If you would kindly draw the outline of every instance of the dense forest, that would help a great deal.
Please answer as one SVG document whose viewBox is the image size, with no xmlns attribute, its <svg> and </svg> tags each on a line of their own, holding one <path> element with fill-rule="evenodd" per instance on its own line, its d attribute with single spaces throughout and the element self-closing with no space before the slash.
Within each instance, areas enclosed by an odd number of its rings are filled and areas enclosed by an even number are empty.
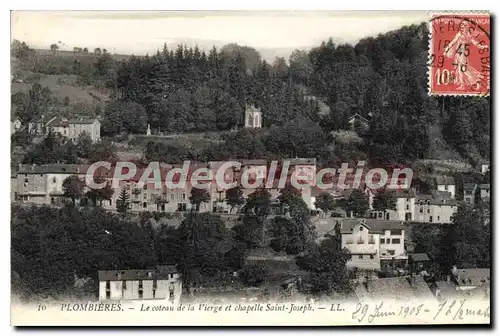
<svg viewBox="0 0 500 336">
<path fill-rule="evenodd" d="M 344 156 L 346 151 L 352 150 L 352 156 L 395 162 L 409 162 L 430 157 L 439 158 L 439 153 L 429 153 L 443 143 L 473 164 L 490 155 L 490 98 L 429 97 L 427 93 L 428 34 L 426 24 L 409 26 L 375 37 L 364 38 L 354 45 L 334 43 L 331 39 L 308 51 L 295 50 L 287 60 L 278 57 L 272 64 L 262 60 L 255 49 L 233 44 L 206 52 L 195 47 L 180 46 L 174 50 L 168 50 L 166 45 L 154 55 L 118 61 L 109 53 L 100 53 L 92 58 L 75 52 L 75 57 L 66 57 L 66 63 L 50 63 L 51 72 L 79 75 L 82 81 L 105 87 L 113 93 L 111 102 L 104 110 L 102 133 L 109 136 L 126 133 L 144 133 L 149 123 L 154 132 L 171 133 L 218 131 L 226 131 L 242 125 L 246 104 L 252 104 L 263 110 L 263 126 L 282 131 L 294 124 L 317 125 L 323 143 L 309 151 L 291 148 L 290 154 L 315 156 L 326 161 Z M 250 135 L 253 148 L 264 148 L 261 155 L 273 158 L 280 154 L 268 145 L 276 140 L 264 131 L 242 134 L 243 139 L 225 142 L 229 147 L 222 152 L 231 152 L 231 146 L 245 146 Z M 334 137 L 338 131 L 349 127 L 347 120 L 356 112 L 370 120 L 369 130 L 357 132 L 361 139 L 346 145 Z M 34 70 L 43 66 L 23 48 L 17 45 L 17 56 L 24 60 L 25 67 Z M 307 137 L 306 130 L 293 129 L 301 136 Z M 221 152 L 220 146 L 208 150 L 217 153 Z M 206 153 L 196 153 L 191 156 L 206 157 Z M 162 155 L 149 151 L 148 156 L 153 157 Z M 295 147 L 291 139 L 287 147 Z"/>
</svg>

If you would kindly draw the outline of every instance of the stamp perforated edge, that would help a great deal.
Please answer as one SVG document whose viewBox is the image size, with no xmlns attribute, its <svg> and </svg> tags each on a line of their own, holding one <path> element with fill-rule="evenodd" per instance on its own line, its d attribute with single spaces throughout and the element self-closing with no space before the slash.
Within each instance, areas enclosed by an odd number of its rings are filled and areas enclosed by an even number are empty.
<svg viewBox="0 0 500 336">
<path fill-rule="evenodd" d="M 446 93 L 444 92 L 440 93 L 436 93 L 432 92 L 431 87 L 432 76 L 431 69 L 431 58 L 433 41 L 432 22 L 433 18 L 437 16 L 446 15 L 489 15 L 490 17 L 490 28 L 491 26 L 491 12 L 488 10 L 481 11 L 483 10 L 452 10 L 448 11 L 445 10 L 441 11 L 435 11 L 429 12 L 427 26 L 428 26 L 427 67 L 427 86 L 428 96 L 454 96 L 461 97 L 459 96 L 474 97 L 490 97 L 490 91 L 481 94 L 468 92 L 461 93 L 455 92 Z"/>
</svg>

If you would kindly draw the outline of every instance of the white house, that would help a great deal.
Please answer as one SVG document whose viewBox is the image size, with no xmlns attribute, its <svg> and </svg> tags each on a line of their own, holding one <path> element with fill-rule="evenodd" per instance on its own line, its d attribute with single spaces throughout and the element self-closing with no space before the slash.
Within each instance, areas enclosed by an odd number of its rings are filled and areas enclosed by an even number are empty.
<svg viewBox="0 0 500 336">
<path fill-rule="evenodd" d="M 415 208 L 415 215 L 414 222 L 447 224 L 452 222 L 453 215 L 457 212 L 458 206 L 458 202 L 454 199 L 452 199 L 449 192 L 439 191 L 435 191 L 431 194 L 422 194 L 417 197 Z"/>
<path fill-rule="evenodd" d="M 79 119 L 73 119 L 68 121 L 69 127 L 69 138 L 73 140 L 77 140 L 80 135 L 85 132 L 89 135 L 93 142 L 98 142 L 100 139 L 100 124 L 99 120 L 95 119 L 87 119 L 81 118 Z"/>
<path fill-rule="evenodd" d="M 175 266 L 169 265 L 164 266 L 158 266 L 154 269 L 142 270 L 106 270 L 98 271 L 99 287 L 99 300 L 159 300 L 170 306 L 175 306 L 179 305 L 182 292 L 182 285 L 181 276 Z"/>
<path fill-rule="evenodd" d="M 436 182 L 436 187 L 438 191 L 445 191 L 450 193 L 451 198 L 455 198 L 456 191 L 454 178 L 449 176 L 439 176 L 435 178 Z"/>
<path fill-rule="evenodd" d="M 372 219 L 345 219 L 340 222 L 341 241 L 343 248 L 347 248 L 350 252 L 352 258 L 347 263 L 347 267 L 375 271 L 380 270 L 383 263 L 387 262 L 406 263 L 407 255 L 404 246 L 405 233 L 402 221 L 392 221 Z"/>
</svg>

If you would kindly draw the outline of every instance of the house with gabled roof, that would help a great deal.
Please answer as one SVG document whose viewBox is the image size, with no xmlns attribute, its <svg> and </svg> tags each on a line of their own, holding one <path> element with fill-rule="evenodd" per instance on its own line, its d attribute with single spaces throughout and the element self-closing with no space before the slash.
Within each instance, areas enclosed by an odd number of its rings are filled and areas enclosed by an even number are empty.
<svg viewBox="0 0 500 336">
<path fill-rule="evenodd" d="M 407 256 L 404 245 L 405 235 L 405 230 L 403 222 L 399 221 L 394 221 L 371 219 L 355 219 L 347 218 L 339 221 L 342 248 L 347 248 L 351 254 L 351 258 L 347 263 L 347 268 L 354 268 L 371 271 L 380 271 L 381 267 L 389 264 L 393 267 L 401 266 L 402 267 L 406 264 Z M 335 232 L 330 232 L 329 235 L 335 234 Z"/>
<path fill-rule="evenodd" d="M 78 139 L 81 134 L 85 132 L 89 135 L 93 142 L 98 142 L 100 139 L 100 129 L 101 125 L 98 119 L 94 118 L 80 118 L 78 119 L 72 119 L 68 120 L 69 130 L 69 138 L 75 141 Z"/>
</svg>

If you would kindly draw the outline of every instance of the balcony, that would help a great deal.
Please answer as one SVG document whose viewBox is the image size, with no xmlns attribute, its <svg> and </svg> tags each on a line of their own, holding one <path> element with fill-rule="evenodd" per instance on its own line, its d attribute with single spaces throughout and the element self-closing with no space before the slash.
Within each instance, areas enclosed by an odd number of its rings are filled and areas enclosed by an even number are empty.
<svg viewBox="0 0 500 336">
<path fill-rule="evenodd" d="M 360 239 L 357 241 L 357 244 L 364 244 L 365 243 L 364 240 Z"/>
<path fill-rule="evenodd" d="M 353 244 L 353 241 L 352 240 L 348 240 L 347 239 L 346 244 Z"/>
</svg>

